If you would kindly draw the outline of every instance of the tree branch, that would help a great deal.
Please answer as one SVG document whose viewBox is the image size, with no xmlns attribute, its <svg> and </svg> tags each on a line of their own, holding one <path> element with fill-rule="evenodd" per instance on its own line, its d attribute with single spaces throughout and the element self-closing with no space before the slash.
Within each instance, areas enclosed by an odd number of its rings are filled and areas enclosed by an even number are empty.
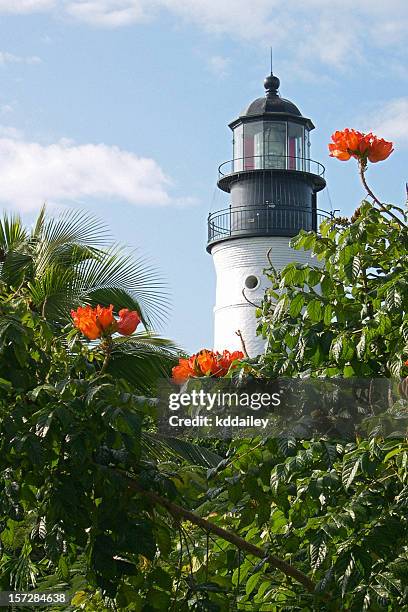
<svg viewBox="0 0 408 612">
<path fill-rule="evenodd" d="M 406 229 L 406 225 L 393 213 L 386 208 L 375 195 L 369 186 L 366 180 L 365 175 L 365 166 L 361 163 L 359 163 L 359 171 L 361 180 L 368 194 L 380 208 L 383 212 L 393 218 L 402 228 Z"/>
<path fill-rule="evenodd" d="M 272 261 L 271 256 L 272 251 L 272 247 L 271 246 L 267 252 L 267 258 L 271 269 L 276 276 L 277 272 Z"/>
<path fill-rule="evenodd" d="M 108 337 L 101 343 L 101 347 L 105 354 L 105 356 L 101 369 L 99 373 L 101 375 L 105 374 L 109 363 L 113 346 L 112 338 Z"/>
<path fill-rule="evenodd" d="M 258 305 L 248 299 L 245 293 L 245 288 L 242 289 L 242 294 L 247 303 L 248 303 L 252 306 L 256 308 L 260 308 L 260 305 Z"/>
<path fill-rule="evenodd" d="M 248 358 L 250 358 L 249 357 L 244 340 L 242 335 L 241 330 L 237 330 L 235 333 L 240 339 L 241 343 L 242 351 L 243 352 L 245 357 Z"/>
<path fill-rule="evenodd" d="M 287 576 L 292 578 L 304 586 L 308 592 L 314 593 L 316 585 L 308 576 L 288 563 L 272 554 L 270 554 L 261 548 L 245 540 L 239 536 L 220 527 L 190 511 L 174 503 L 154 492 L 145 490 L 133 479 L 127 476 L 130 488 L 156 504 L 158 504 L 164 508 L 175 518 L 181 518 L 201 528 L 207 533 L 212 533 L 242 550 L 260 559 L 266 559 L 271 566 L 281 571 Z"/>
</svg>

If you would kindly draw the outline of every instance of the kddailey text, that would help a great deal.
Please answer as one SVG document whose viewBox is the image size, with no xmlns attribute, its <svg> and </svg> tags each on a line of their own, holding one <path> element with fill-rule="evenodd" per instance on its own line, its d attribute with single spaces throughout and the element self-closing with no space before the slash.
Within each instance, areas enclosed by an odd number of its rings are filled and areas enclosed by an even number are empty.
<svg viewBox="0 0 408 612">
<path fill-rule="evenodd" d="M 180 417 L 177 415 L 171 415 L 168 420 L 170 427 L 211 427 L 246 427 L 244 428 L 250 427 L 266 429 L 269 423 L 269 418 L 257 418 L 252 415 L 244 417 L 234 416 L 230 415 L 225 417 L 216 416 L 215 418 L 208 416 L 204 416 L 200 415 L 192 418 Z"/>
</svg>

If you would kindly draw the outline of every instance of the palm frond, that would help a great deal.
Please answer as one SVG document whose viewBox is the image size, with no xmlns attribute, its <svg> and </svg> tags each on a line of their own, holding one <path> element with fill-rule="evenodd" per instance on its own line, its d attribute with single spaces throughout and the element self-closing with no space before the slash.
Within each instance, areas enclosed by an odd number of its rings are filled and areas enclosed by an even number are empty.
<svg viewBox="0 0 408 612">
<path fill-rule="evenodd" d="M 3 218 L 0 222 L 0 248 L 6 253 L 13 249 L 18 248 L 26 241 L 27 233 L 22 224 L 20 216 L 12 214 L 13 215 L 5 214 L 4 213 Z"/>
<path fill-rule="evenodd" d="M 46 211 L 46 206 L 44 203 L 41 208 L 37 218 L 33 229 L 31 233 L 31 237 L 34 239 L 40 239 L 43 229 L 45 221 Z"/>
<path fill-rule="evenodd" d="M 35 273 L 37 277 L 42 276 L 49 266 L 57 266 L 65 268 L 73 268 L 86 261 L 93 260 L 102 260 L 105 256 L 104 251 L 97 249 L 75 244 L 47 245 L 43 244 L 37 248 L 37 252 L 33 256 L 35 263 Z"/>
<path fill-rule="evenodd" d="M 115 304 L 118 296 L 124 298 L 125 294 L 138 306 L 147 327 L 160 325 L 168 316 L 168 298 L 163 281 L 157 271 L 141 257 L 135 257 L 134 253 L 115 245 L 102 257 L 81 262 L 78 266 L 78 284 L 71 289 L 76 293 L 77 301 L 87 303 L 95 302 L 95 295 L 101 296 L 101 291 L 108 291 L 110 295 L 104 296 L 105 304 L 109 298 Z"/>
<path fill-rule="evenodd" d="M 26 277 L 30 278 L 33 273 L 33 262 L 31 256 L 26 253 L 11 249 L 6 255 L 3 263 L 0 269 L 0 277 L 9 287 L 18 287 Z"/>
<path fill-rule="evenodd" d="M 69 267 L 65 268 L 55 265 L 46 268 L 43 274 L 38 276 L 28 283 L 28 288 L 30 292 L 32 301 L 37 308 L 41 309 L 44 317 L 56 323 L 66 324 L 69 319 L 69 314 L 72 307 L 72 301 L 67 289 L 75 279 L 75 270 Z"/>
<path fill-rule="evenodd" d="M 83 210 L 70 208 L 63 211 L 57 216 L 49 217 L 45 216 L 45 207 L 41 211 L 31 237 L 35 240 L 54 245 L 71 244 L 75 244 L 99 248 L 107 245 L 112 240 L 106 225 L 99 219 Z"/>
<path fill-rule="evenodd" d="M 45 209 L 42 209 L 30 239 L 31 248 L 36 264 L 37 273 L 41 274 L 47 266 L 56 262 L 61 262 L 71 254 L 77 257 L 81 252 L 81 248 L 87 250 L 90 257 L 96 257 L 101 247 L 107 246 L 109 239 L 108 230 L 102 222 L 82 210 L 65 210 L 59 217 L 45 218 Z"/>
<path fill-rule="evenodd" d="M 151 397 L 155 394 L 158 380 L 169 376 L 171 369 L 178 361 L 180 350 L 170 341 L 149 333 L 140 332 L 129 338 L 115 340 L 107 372 L 118 378 L 124 378 L 137 392 Z"/>
<path fill-rule="evenodd" d="M 0 220 L 0 274 L 1 280 L 11 287 L 16 287 L 20 285 L 29 266 L 31 261 L 25 251 L 27 240 L 27 233 L 22 223 L 20 216 L 14 215 L 4 214 L 1 222 Z"/>
</svg>

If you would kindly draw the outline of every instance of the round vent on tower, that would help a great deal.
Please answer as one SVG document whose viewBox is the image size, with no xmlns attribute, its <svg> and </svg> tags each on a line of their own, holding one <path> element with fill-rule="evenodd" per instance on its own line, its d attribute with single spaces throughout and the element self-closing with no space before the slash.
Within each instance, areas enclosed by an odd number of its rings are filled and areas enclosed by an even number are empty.
<svg viewBox="0 0 408 612">
<path fill-rule="evenodd" d="M 245 287 L 248 289 L 252 290 L 256 289 L 259 285 L 260 281 L 258 277 L 254 275 L 249 275 L 245 280 Z"/>
</svg>

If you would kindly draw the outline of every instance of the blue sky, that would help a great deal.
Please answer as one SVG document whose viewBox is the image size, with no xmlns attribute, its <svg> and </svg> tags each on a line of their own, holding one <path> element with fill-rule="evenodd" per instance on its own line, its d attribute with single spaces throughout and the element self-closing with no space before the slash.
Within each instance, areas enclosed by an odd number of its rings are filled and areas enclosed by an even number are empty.
<svg viewBox="0 0 408 612">
<path fill-rule="evenodd" d="M 231 134 L 226 125 L 253 99 L 263 95 L 263 80 L 268 72 L 268 46 L 274 46 L 274 72 L 281 78 L 281 94 L 295 102 L 305 116 L 311 117 L 317 128 L 312 134 L 312 156 L 325 165 L 329 190 L 320 194 L 319 205 L 322 209 L 339 208 L 344 216 L 352 212 L 363 195 L 353 162 L 341 163 L 326 156 L 331 132 L 347 126 L 374 132 L 395 142 L 396 151 L 387 161 L 370 166 L 368 180 L 384 200 L 401 204 L 405 201 L 406 157 L 408 142 L 408 70 L 406 37 L 408 10 L 405 0 L 343 0 L 282 3 L 272 0 L 71 0 L 0 0 L 0 198 L 3 208 L 20 211 L 29 224 L 42 203 L 86 208 L 106 221 L 116 239 L 146 254 L 167 281 L 172 303 L 167 324 L 159 331 L 192 352 L 211 345 L 215 281 L 211 257 L 205 252 L 207 212 L 228 204 L 223 194 L 216 189 L 217 165 L 232 156 Z"/>
</svg>

